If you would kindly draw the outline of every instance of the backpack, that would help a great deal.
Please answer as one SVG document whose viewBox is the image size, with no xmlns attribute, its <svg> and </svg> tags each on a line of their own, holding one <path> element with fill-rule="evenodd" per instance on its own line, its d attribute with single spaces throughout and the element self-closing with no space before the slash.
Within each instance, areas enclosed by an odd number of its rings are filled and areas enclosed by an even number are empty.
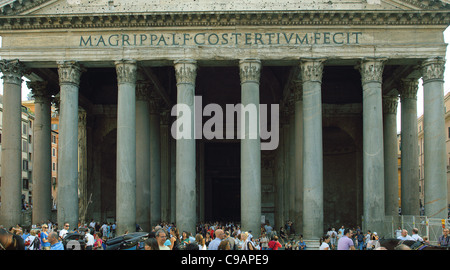
<svg viewBox="0 0 450 270">
<path fill-rule="evenodd" d="M 32 248 L 34 249 L 32 250 L 40 250 L 40 239 L 36 236 L 31 244 L 30 243 L 29 249 Z"/>
</svg>

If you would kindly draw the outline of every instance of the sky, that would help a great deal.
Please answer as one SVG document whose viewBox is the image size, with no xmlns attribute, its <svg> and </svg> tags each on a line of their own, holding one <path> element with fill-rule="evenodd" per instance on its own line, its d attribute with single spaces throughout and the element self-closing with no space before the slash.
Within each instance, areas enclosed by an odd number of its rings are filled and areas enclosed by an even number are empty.
<svg viewBox="0 0 450 270">
<path fill-rule="evenodd" d="M 449 45 L 447 48 L 447 53 L 445 70 L 444 79 L 444 95 L 450 92 L 450 26 L 444 31 L 444 38 L 445 42 Z M 420 79 L 419 83 L 419 87 L 417 95 L 417 116 L 419 117 L 423 115 L 423 91 L 422 80 Z M 400 101 L 398 105 L 397 116 L 397 132 L 400 133 L 401 131 L 401 104 Z M 27 100 L 27 96 L 30 91 L 26 85 L 26 80 L 23 81 L 22 88 L 22 100 Z M 3 95 L 3 83 L 0 78 L 0 94 Z M 1 36 L 0 38 L 0 45 L 1 43 Z"/>
</svg>

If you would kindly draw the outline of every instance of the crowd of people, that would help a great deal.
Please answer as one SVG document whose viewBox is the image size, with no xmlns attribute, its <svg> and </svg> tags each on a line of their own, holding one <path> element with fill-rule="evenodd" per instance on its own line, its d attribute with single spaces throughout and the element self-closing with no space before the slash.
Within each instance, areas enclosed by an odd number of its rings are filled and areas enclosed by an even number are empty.
<svg viewBox="0 0 450 270">
<path fill-rule="evenodd" d="M 282 250 L 304 250 L 308 248 L 301 234 L 295 234 L 294 227 L 290 220 L 276 231 L 269 223 L 262 225 L 257 237 L 253 237 L 253 231 L 243 231 L 238 223 L 230 222 L 217 222 L 197 224 L 195 232 L 179 231 L 174 223 L 162 223 L 156 226 L 152 227 L 146 238 L 143 248 L 149 250 Z M 117 236 L 124 235 L 131 232 L 116 233 L 116 224 L 106 222 L 100 223 L 92 220 L 89 224 L 78 224 L 71 229 L 71 224 L 65 223 L 62 230 L 58 230 L 58 225 L 49 221 L 45 223 L 33 225 L 30 230 L 24 229 L 19 225 L 9 228 L 10 233 L 22 236 L 27 250 L 60 250 L 65 248 L 64 240 L 69 233 L 78 233 L 84 237 L 84 250 L 107 250 L 107 241 Z M 384 249 L 380 245 L 377 232 L 363 232 L 360 227 L 352 228 L 347 228 L 343 226 L 336 231 L 335 228 L 329 228 L 320 240 L 320 250 L 371 250 Z M 417 228 L 412 229 L 412 235 L 408 235 L 408 231 L 399 227 L 396 232 L 398 240 L 412 240 L 429 244 L 428 238 L 419 236 Z M 450 241 L 448 235 L 448 229 L 444 229 L 443 234 L 438 241 L 439 246 L 450 247 Z M 141 227 L 136 223 L 136 232 L 142 232 Z"/>
</svg>

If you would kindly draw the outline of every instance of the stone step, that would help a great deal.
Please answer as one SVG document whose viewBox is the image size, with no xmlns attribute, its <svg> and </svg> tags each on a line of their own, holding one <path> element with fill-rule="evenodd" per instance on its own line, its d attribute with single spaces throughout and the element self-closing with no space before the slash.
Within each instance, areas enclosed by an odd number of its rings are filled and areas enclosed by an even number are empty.
<svg viewBox="0 0 450 270">
<path fill-rule="evenodd" d="M 318 240 L 308 240 L 304 239 L 303 241 L 305 242 L 307 249 L 308 250 L 319 250 L 320 245 L 320 241 Z"/>
</svg>

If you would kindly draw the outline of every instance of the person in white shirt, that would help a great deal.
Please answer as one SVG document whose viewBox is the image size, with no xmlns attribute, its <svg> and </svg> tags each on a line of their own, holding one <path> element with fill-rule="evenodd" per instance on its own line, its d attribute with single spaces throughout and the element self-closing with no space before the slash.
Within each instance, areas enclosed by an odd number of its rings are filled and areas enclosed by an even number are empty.
<svg viewBox="0 0 450 270">
<path fill-rule="evenodd" d="M 401 232 L 401 236 L 396 239 L 403 240 L 414 240 L 410 235 L 409 237 L 407 230 L 405 229 L 404 228 Z"/>
<path fill-rule="evenodd" d="M 416 229 L 415 227 L 412 231 L 412 236 L 410 236 L 414 239 L 412 240 L 423 242 L 423 238 L 419 236 L 418 231 L 417 227 Z"/>
<path fill-rule="evenodd" d="M 93 246 L 95 242 L 95 239 L 93 235 L 92 235 L 90 231 L 92 230 L 88 229 L 85 235 L 86 239 L 86 250 L 92 250 Z"/>
<path fill-rule="evenodd" d="M 330 250 L 329 241 L 330 243 L 330 235 L 328 234 L 326 235 L 322 238 L 322 242 L 319 248 L 319 250 Z"/>
<path fill-rule="evenodd" d="M 66 223 L 65 222 L 64 227 L 60 232 L 59 234 L 60 240 L 63 240 L 66 235 L 68 232 L 69 227 L 69 223 Z"/>
</svg>

